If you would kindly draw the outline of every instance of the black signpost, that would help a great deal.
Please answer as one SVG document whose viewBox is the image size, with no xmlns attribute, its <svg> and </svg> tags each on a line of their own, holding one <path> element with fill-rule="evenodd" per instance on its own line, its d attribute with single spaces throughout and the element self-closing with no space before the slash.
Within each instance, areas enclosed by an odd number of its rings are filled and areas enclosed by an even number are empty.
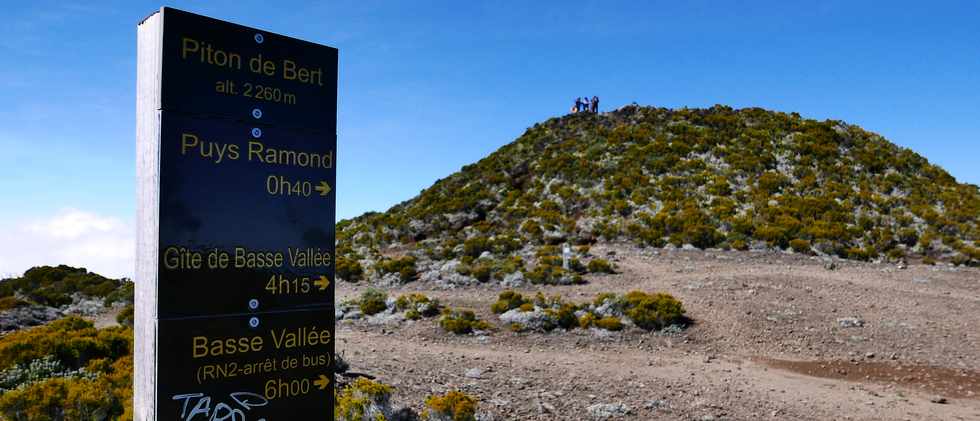
<svg viewBox="0 0 980 421">
<path fill-rule="evenodd" d="M 136 420 L 310 420 L 333 419 L 334 294 L 333 283 L 336 158 L 337 49 L 165 7 L 139 24 L 137 121 L 138 153 L 138 222 L 135 408 Z"/>
</svg>

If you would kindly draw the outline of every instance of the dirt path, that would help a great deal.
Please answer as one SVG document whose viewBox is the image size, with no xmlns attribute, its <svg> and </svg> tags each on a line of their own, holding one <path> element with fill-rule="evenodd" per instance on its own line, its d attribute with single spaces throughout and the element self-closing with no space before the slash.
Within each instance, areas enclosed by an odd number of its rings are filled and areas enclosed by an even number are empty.
<svg viewBox="0 0 980 421">
<path fill-rule="evenodd" d="M 669 292 L 682 300 L 696 325 L 677 337 L 632 332 L 614 333 L 581 330 L 518 334 L 502 329 L 487 337 L 446 335 L 432 320 L 381 325 L 344 321 L 338 327 L 338 348 L 356 368 L 378 375 L 379 379 L 396 387 L 396 401 L 419 403 L 428 395 L 456 388 L 480 397 L 481 407 L 503 420 L 589 420 L 589 405 L 624 403 L 631 411 L 619 419 L 727 419 L 980 420 L 980 270 L 914 266 L 904 270 L 888 265 L 846 263 L 836 270 L 826 270 L 821 262 L 800 256 L 731 252 L 657 252 L 607 246 L 593 248 L 598 256 L 614 250 L 622 274 L 589 278 L 589 285 L 539 288 L 547 294 L 559 293 L 574 301 L 586 301 L 603 291 L 624 292 L 635 289 Z M 421 291 L 454 307 L 470 307 L 487 321 L 498 322 L 488 309 L 500 289 L 494 286 L 443 290 L 419 283 L 402 286 L 391 294 Z M 365 286 L 342 283 L 337 289 L 341 297 L 355 297 Z M 842 328 L 837 319 L 853 316 L 863 322 L 862 327 Z"/>
</svg>

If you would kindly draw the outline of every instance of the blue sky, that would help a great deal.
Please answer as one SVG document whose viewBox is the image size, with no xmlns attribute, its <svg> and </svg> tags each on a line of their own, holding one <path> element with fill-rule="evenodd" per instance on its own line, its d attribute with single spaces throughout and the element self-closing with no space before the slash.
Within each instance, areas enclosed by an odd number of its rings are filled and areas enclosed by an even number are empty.
<svg viewBox="0 0 980 421">
<path fill-rule="evenodd" d="M 633 102 L 668 107 L 705 107 L 713 104 L 795 111 L 810 118 L 843 120 L 876 132 L 946 168 L 958 181 L 980 184 L 980 24 L 980 7 L 971 2 L 730 2 L 708 1 L 501 2 L 239 1 L 175 1 L 167 5 L 337 47 L 340 51 L 338 183 L 338 216 L 351 217 L 369 210 L 382 210 L 411 197 L 430 184 L 506 144 L 536 122 L 565 113 L 575 96 L 598 95 L 606 109 Z M 5 3 L 0 45 L 0 238 L 49 235 L 47 240 L 26 240 L 0 249 L 0 275 L 18 273 L 31 264 L 69 262 L 123 275 L 130 266 L 131 251 L 104 249 L 124 247 L 131 236 L 134 212 L 135 24 L 162 4 L 142 1 L 34 1 Z M 81 252 L 57 251 L 69 244 L 84 244 Z M 57 230 L 70 225 L 73 237 Z"/>
</svg>

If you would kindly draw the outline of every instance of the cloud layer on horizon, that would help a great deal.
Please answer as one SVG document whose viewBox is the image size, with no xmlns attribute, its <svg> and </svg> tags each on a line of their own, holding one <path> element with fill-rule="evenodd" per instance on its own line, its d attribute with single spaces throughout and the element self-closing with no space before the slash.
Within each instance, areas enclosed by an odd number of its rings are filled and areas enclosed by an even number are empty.
<svg viewBox="0 0 980 421">
<path fill-rule="evenodd" d="M 18 276 L 31 267 L 62 264 L 86 268 L 90 271 L 110 278 L 131 277 L 134 269 L 135 243 L 135 229 L 131 222 L 77 209 L 66 209 L 45 218 L 17 221 L 9 225 L 0 225 L 0 238 L 9 239 L 0 243 L 0 277 Z"/>
</svg>

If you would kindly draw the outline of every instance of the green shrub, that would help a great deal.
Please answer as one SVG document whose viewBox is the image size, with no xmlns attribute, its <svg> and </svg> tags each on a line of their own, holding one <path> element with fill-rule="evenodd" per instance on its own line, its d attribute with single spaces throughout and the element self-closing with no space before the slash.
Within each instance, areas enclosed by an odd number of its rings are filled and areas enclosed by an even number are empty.
<svg viewBox="0 0 980 421">
<path fill-rule="evenodd" d="M 583 265 L 579 259 L 575 258 L 570 258 L 568 262 L 569 270 L 570 272 L 579 273 L 585 273 L 587 269 L 585 265 Z"/>
<path fill-rule="evenodd" d="M 440 321 L 440 326 L 447 331 L 458 335 L 471 333 L 475 330 L 487 331 L 493 327 L 487 323 L 477 318 L 474 312 L 470 310 L 461 310 L 459 311 L 450 311 L 443 315 Z"/>
<path fill-rule="evenodd" d="M 525 277 L 529 279 L 532 284 L 581 284 L 585 282 L 580 275 L 571 271 L 567 271 L 561 267 L 561 259 L 542 258 L 534 268 L 525 272 Z"/>
<path fill-rule="evenodd" d="M 116 316 L 116 320 L 120 325 L 129 327 L 133 327 L 134 323 L 134 309 L 135 311 L 134 305 L 130 304 L 123 308 Z"/>
<path fill-rule="evenodd" d="M 500 255 L 505 255 L 520 249 L 523 244 L 520 237 L 512 234 L 502 234 L 494 237 L 490 242 L 492 250 L 491 251 Z"/>
<path fill-rule="evenodd" d="M 602 305 L 608 300 L 612 300 L 616 298 L 616 294 L 608 292 L 599 293 L 594 299 L 593 304 L 597 307 Z"/>
<path fill-rule="evenodd" d="M 980 262 L 980 247 L 974 247 L 965 245 L 961 247 L 960 252 L 970 259 L 976 262 Z"/>
<path fill-rule="evenodd" d="M 489 239 L 485 237 L 477 236 L 464 241 L 463 246 L 464 246 L 463 251 L 464 255 L 470 256 L 477 259 L 484 251 L 491 251 L 492 245 Z"/>
<path fill-rule="evenodd" d="M 950 263 L 957 266 L 965 266 L 969 265 L 970 261 L 970 257 L 963 255 L 956 255 L 950 258 Z"/>
<path fill-rule="evenodd" d="M 888 255 L 889 259 L 896 261 L 903 259 L 907 256 L 906 255 L 905 251 L 899 248 L 896 248 L 889 250 Z"/>
<path fill-rule="evenodd" d="M 8 310 L 20 307 L 29 306 L 30 304 L 17 298 L 13 296 L 9 296 L 0 298 L 0 311 Z"/>
<path fill-rule="evenodd" d="M 430 396 L 425 402 L 426 409 L 423 413 L 424 419 L 446 419 L 454 421 L 476 421 L 476 412 L 478 408 L 478 399 L 459 391 L 451 391 L 442 396 Z"/>
<path fill-rule="evenodd" d="M 557 326 L 566 329 L 571 329 L 579 325 L 579 320 L 574 314 L 577 309 L 576 306 L 569 304 L 562 304 L 556 309 L 552 308 L 545 310 L 546 314 L 552 316 L 556 321 Z"/>
<path fill-rule="evenodd" d="M 542 292 L 538 291 L 535 295 L 532 301 L 537 307 L 546 308 L 556 308 L 564 303 L 560 295 L 547 296 Z"/>
<path fill-rule="evenodd" d="M 390 273 L 397 273 L 402 282 L 408 282 L 414 279 L 417 275 L 416 264 L 416 258 L 410 255 L 399 258 L 383 258 L 375 264 L 375 269 L 379 276 L 383 276 Z"/>
<path fill-rule="evenodd" d="M 363 291 L 358 302 L 359 307 L 362 313 L 366 315 L 373 315 L 386 310 L 387 293 L 378 289 L 370 288 L 364 291 Z"/>
<path fill-rule="evenodd" d="M 616 272 L 613 267 L 607 260 L 598 258 L 591 260 L 588 264 L 588 271 L 592 273 L 597 273 L 612 274 Z"/>
<path fill-rule="evenodd" d="M 626 308 L 625 314 L 639 327 L 648 330 L 660 329 L 669 325 L 681 322 L 685 312 L 681 302 L 668 294 L 659 293 L 651 295 L 638 291 L 632 291 L 625 296 Z"/>
<path fill-rule="evenodd" d="M 855 247 L 850 247 L 845 250 L 845 257 L 850 259 L 867 261 L 873 257 L 872 253 L 867 250 L 867 249 Z"/>
<path fill-rule="evenodd" d="M 417 272 L 413 264 L 411 267 L 403 267 L 398 271 L 400 280 L 403 282 L 407 282 L 412 280 L 417 276 Z"/>
<path fill-rule="evenodd" d="M 363 278 L 363 268 L 358 259 L 344 256 L 337 256 L 335 272 L 336 277 L 340 278 L 349 282 L 357 282 Z"/>
<path fill-rule="evenodd" d="M 531 304 L 533 309 L 533 305 L 530 300 L 524 298 L 521 294 L 511 290 L 505 290 L 498 295 L 498 300 L 491 305 L 492 312 L 496 314 L 501 314 L 513 309 L 521 307 L 526 304 Z"/>
<path fill-rule="evenodd" d="M 801 253 L 811 253 L 811 245 L 809 241 L 802 239 L 794 239 L 789 242 L 790 247 L 795 251 Z"/>
<path fill-rule="evenodd" d="M 516 255 L 500 261 L 496 270 L 496 275 L 502 279 L 506 275 L 519 271 L 523 271 L 525 268 L 525 264 L 523 259 L 520 255 Z"/>
<path fill-rule="evenodd" d="M 587 312 L 580 317 L 578 321 L 581 328 L 586 329 L 591 327 L 595 324 L 596 320 L 596 316 L 591 312 Z"/>
<path fill-rule="evenodd" d="M 483 259 L 479 259 L 467 262 L 464 257 L 464 262 L 457 267 L 457 273 L 475 278 L 480 282 L 488 282 L 494 275 L 496 268 L 492 260 Z"/>
<path fill-rule="evenodd" d="M 116 303 L 133 304 L 135 299 L 134 292 L 135 294 L 135 283 L 127 281 L 120 284 L 120 286 L 105 296 L 104 306 L 109 307 Z"/>
<path fill-rule="evenodd" d="M 784 186 L 788 185 L 789 180 L 784 175 L 771 171 L 767 171 L 760 176 L 757 181 L 758 187 L 763 191 L 770 194 L 779 192 Z"/>
<path fill-rule="evenodd" d="M 540 226 L 536 221 L 532 220 L 527 220 L 521 227 L 521 231 L 522 231 L 529 235 L 532 239 L 539 240 L 543 234 L 543 231 Z"/>
<path fill-rule="evenodd" d="M 915 246 L 919 239 L 917 231 L 913 228 L 905 228 L 900 230 L 898 234 L 898 240 L 903 244 L 909 247 Z"/>
<path fill-rule="evenodd" d="M 619 331 L 623 329 L 623 324 L 619 318 L 615 317 L 604 317 L 594 321 L 594 325 L 599 328 L 606 330 L 613 331 Z"/>
<path fill-rule="evenodd" d="M 540 258 L 544 258 L 548 257 L 557 258 L 560 253 L 559 248 L 555 245 L 544 245 L 535 250 L 535 257 Z"/>
<path fill-rule="evenodd" d="M 438 315 L 442 308 L 438 299 L 431 299 L 425 295 L 420 293 L 412 293 L 410 294 L 403 294 L 396 299 L 395 306 L 398 311 L 406 311 L 406 317 L 413 320 L 423 317 L 432 317 Z"/>
<path fill-rule="evenodd" d="M 334 419 L 338 421 L 361 421 L 366 419 L 377 420 L 385 420 L 384 415 L 374 408 L 386 406 L 394 390 L 391 386 L 360 377 L 337 392 L 335 396 Z"/>
</svg>

